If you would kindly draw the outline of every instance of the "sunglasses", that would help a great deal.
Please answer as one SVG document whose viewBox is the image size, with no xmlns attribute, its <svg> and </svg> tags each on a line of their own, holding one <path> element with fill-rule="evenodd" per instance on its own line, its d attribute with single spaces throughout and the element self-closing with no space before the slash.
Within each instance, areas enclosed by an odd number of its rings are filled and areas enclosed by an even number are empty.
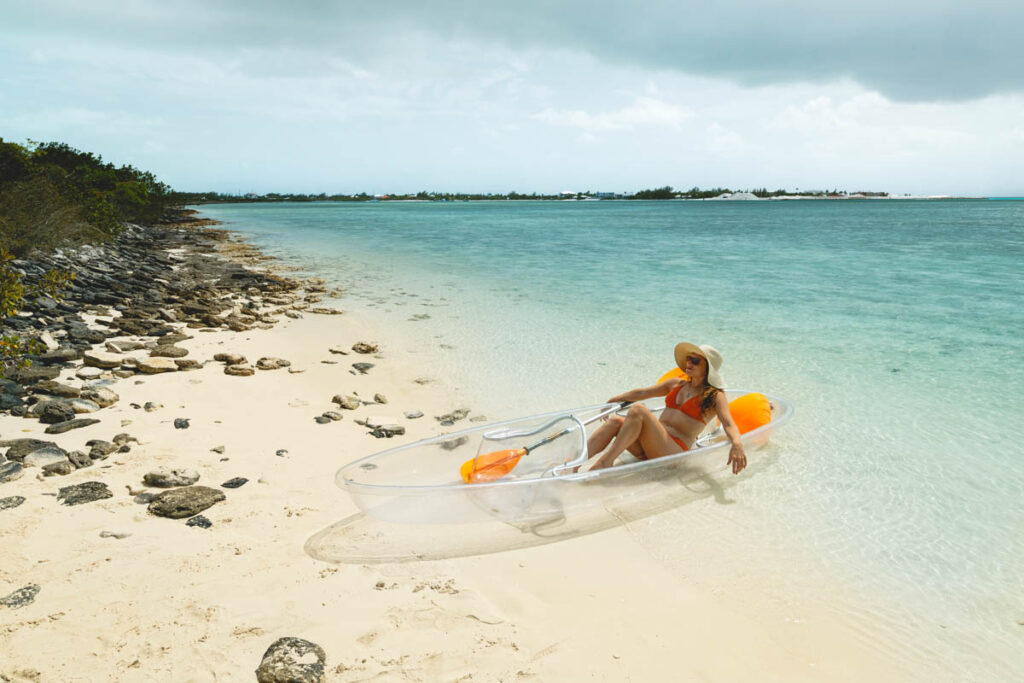
<svg viewBox="0 0 1024 683">
<path fill-rule="evenodd" d="M 700 366 L 702 358 L 698 356 L 687 356 L 685 359 L 687 363 L 692 365 L 696 367 Z"/>
</svg>

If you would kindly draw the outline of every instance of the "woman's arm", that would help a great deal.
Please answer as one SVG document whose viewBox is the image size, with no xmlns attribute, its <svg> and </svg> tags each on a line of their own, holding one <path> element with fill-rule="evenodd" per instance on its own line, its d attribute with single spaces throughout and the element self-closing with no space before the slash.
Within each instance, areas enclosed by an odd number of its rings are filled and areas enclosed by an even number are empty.
<svg viewBox="0 0 1024 683">
<path fill-rule="evenodd" d="M 731 444 L 727 465 L 731 465 L 733 473 L 737 474 L 745 468 L 747 463 L 746 455 L 741 442 L 741 435 L 731 415 L 727 398 L 724 391 L 718 391 L 715 398 L 715 409 L 719 420 Z"/>
<path fill-rule="evenodd" d="M 676 385 L 680 384 L 683 380 L 679 378 L 673 378 L 657 384 L 648 387 L 633 389 L 619 394 L 608 399 L 608 403 L 622 402 L 626 401 L 631 402 L 635 402 L 659 396 L 667 396 Z"/>
</svg>

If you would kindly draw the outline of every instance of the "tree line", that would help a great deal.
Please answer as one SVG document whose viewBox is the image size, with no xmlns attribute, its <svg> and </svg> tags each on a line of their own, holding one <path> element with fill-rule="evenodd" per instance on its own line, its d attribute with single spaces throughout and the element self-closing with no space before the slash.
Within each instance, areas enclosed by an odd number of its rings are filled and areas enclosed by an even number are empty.
<svg viewBox="0 0 1024 683">
<path fill-rule="evenodd" d="M 69 244 L 104 241 L 116 236 L 125 222 L 153 222 L 161 218 L 174 201 L 172 189 L 150 173 L 128 165 L 117 166 L 104 162 L 101 156 L 78 150 L 62 142 L 16 144 L 0 140 L 0 248 L 18 256 L 24 256 L 35 250 L 47 250 Z"/>
</svg>

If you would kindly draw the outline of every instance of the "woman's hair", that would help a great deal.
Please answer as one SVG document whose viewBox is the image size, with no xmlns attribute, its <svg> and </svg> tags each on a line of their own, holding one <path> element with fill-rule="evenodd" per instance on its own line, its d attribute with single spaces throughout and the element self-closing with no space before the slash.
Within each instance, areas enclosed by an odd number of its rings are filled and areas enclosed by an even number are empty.
<svg viewBox="0 0 1024 683">
<path fill-rule="evenodd" d="M 701 415 L 708 413 L 713 407 L 717 393 L 722 390 L 707 384 L 706 383 L 701 393 L 700 408 Z"/>
</svg>

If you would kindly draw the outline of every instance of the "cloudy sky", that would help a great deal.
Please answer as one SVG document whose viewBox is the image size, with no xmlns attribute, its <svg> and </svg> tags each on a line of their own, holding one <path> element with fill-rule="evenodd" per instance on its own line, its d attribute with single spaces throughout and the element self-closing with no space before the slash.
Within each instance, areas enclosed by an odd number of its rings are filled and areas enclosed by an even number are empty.
<svg viewBox="0 0 1024 683">
<path fill-rule="evenodd" d="M 0 0 L 0 134 L 6 141 L 59 140 L 153 172 L 177 189 L 234 192 L 400 192 L 426 190 L 553 192 L 564 190 L 627 191 L 657 186 L 875 189 L 917 194 L 1024 195 L 1024 1 L 755 2 L 734 0 L 548 1 L 397 1 L 43 0 Z"/>
</svg>

